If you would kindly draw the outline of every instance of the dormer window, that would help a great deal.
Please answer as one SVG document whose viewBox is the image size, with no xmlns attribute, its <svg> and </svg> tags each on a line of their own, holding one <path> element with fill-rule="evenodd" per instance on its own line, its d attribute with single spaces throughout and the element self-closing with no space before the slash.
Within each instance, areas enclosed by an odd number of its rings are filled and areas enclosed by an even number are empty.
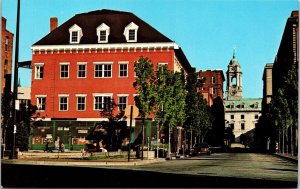
<svg viewBox="0 0 300 189">
<path fill-rule="evenodd" d="M 82 30 L 78 25 L 74 24 L 70 29 L 69 27 L 70 39 L 70 43 L 72 44 L 76 44 L 80 43 L 80 40 L 83 35 L 82 32 Z"/>
<path fill-rule="evenodd" d="M 98 43 L 108 43 L 108 37 L 110 33 L 110 27 L 108 26 L 104 23 L 101 24 L 101 25 L 97 27 L 97 32 L 96 30 L 98 38 Z"/>
<path fill-rule="evenodd" d="M 123 33 L 128 43 L 129 42 L 137 42 L 137 32 L 139 27 L 134 23 L 132 21 L 130 24 L 125 27 L 124 33 Z"/>
</svg>

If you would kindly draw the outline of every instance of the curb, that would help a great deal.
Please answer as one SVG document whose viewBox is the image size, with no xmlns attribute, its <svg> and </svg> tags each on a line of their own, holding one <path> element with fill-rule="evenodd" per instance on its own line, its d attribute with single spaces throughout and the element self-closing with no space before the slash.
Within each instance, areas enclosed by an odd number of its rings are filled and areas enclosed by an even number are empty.
<svg viewBox="0 0 300 189">
<path fill-rule="evenodd" d="M 291 162 L 299 164 L 298 163 L 298 159 L 297 159 L 290 157 L 279 154 L 275 154 L 275 153 L 271 155 L 287 160 Z"/>
<path fill-rule="evenodd" d="M 145 160 L 141 161 L 121 162 L 101 161 L 57 161 L 37 160 L 2 160 L 1 163 L 8 164 L 16 164 L 35 165 L 41 165 L 60 166 L 135 166 L 148 164 L 155 163 L 164 162 L 167 160 L 163 159 L 157 159 L 159 160 L 154 159 L 156 160 Z"/>
</svg>

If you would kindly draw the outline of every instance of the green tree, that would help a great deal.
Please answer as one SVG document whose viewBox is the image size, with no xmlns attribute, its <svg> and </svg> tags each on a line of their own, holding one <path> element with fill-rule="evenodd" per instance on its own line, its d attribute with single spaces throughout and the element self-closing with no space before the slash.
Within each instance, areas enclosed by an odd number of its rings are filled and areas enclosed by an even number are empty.
<svg viewBox="0 0 300 189">
<path fill-rule="evenodd" d="M 153 64 L 151 60 L 142 56 L 134 63 L 134 68 L 136 75 L 137 76 L 135 81 L 133 84 L 134 87 L 137 91 L 139 95 L 135 97 L 136 106 L 139 108 L 139 114 L 142 120 L 142 149 L 144 148 L 144 144 L 145 136 L 144 131 L 145 119 L 147 119 L 153 108 L 155 100 L 154 91 L 154 85 L 153 87 L 154 79 Z M 143 151 L 142 153 L 142 160 L 143 158 Z"/>
</svg>

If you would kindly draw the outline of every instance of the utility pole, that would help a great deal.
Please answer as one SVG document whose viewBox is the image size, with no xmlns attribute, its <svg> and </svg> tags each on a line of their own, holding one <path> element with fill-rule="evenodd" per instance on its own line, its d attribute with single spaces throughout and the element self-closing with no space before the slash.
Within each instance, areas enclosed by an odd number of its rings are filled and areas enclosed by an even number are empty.
<svg viewBox="0 0 300 189">
<path fill-rule="evenodd" d="M 17 121 L 16 120 L 16 103 L 18 92 L 18 67 L 19 49 L 19 31 L 20 13 L 20 0 L 16 0 L 18 1 L 17 6 L 17 17 L 16 30 L 15 55 L 14 74 L 14 83 L 13 88 L 14 88 L 13 92 L 12 111 L 12 127 L 16 128 L 15 127 Z M 12 142 L 11 149 L 11 153 L 9 159 L 13 159 L 14 158 L 15 146 L 15 137 L 16 129 L 12 129 L 13 132 L 11 134 L 13 139 Z"/>
</svg>

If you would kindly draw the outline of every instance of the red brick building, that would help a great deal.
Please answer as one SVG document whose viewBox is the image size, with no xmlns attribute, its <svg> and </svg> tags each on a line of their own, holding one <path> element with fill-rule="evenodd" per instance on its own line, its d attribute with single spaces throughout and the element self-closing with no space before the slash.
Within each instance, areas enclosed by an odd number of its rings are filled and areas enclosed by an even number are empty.
<svg viewBox="0 0 300 189">
<path fill-rule="evenodd" d="M 32 104 L 37 105 L 40 116 L 44 118 L 43 126 L 34 132 L 36 137 L 32 143 L 43 143 L 44 138 L 51 138 L 56 141 L 57 137 L 64 138 L 66 134 L 72 138 L 72 144 L 84 137 L 97 122 L 107 119 L 100 116 L 100 111 L 109 108 L 107 104 L 113 99 L 119 107 L 115 111 L 116 114 L 125 109 L 127 105 L 133 105 L 136 92 L 132 85 L 135 80 L 134 63 L 141 56 L 147 57 L 153 61 L 155 68 L 157 64 L 167 64 L 171 70 L 178 71 L 183 68 L 185 72 L 189 72 L 191 67 L 182 50 L 178 45 L 132 13 L 126 12 L 107 10 L 98 10 L 91 12 L 78 14 L 73 17 L 58 27 L 57 18 L 50 18 L 50 33 L 37 42 L 32 47 L 32 87 L 31 96 Z"/>
<path fill-rule="evenodd" d="M 2 59 L 1 68 L 1 95 L 3 92 L 3 90 L 5 86 L 5 76 L 12 73 L 12 65 L 13 39 L 13 34 L 9 31 L 6 28 L 6 20 L 3 16 L 2 18 L 2 50 L 1 61 Z M 10 83 L 10 82 L 11 81 L 7 82 Z M 7 78 L 10 79 L 12 78 Z"/>
<path fill-rule="evenodd" d="M 225 78 L 222 70 L 200 70 L 199 73 L 199 78 L 204 79 L 205 81 L 203 87 L 198 91 L 202 93 L 204 97 L 207 101 L 209 106 L 210 106 L 213 104 L 213 100 L 217 97 L 219 96 L 222 100 L 223 98 L 223 84 L 225 80 Z"/>
</svg>

